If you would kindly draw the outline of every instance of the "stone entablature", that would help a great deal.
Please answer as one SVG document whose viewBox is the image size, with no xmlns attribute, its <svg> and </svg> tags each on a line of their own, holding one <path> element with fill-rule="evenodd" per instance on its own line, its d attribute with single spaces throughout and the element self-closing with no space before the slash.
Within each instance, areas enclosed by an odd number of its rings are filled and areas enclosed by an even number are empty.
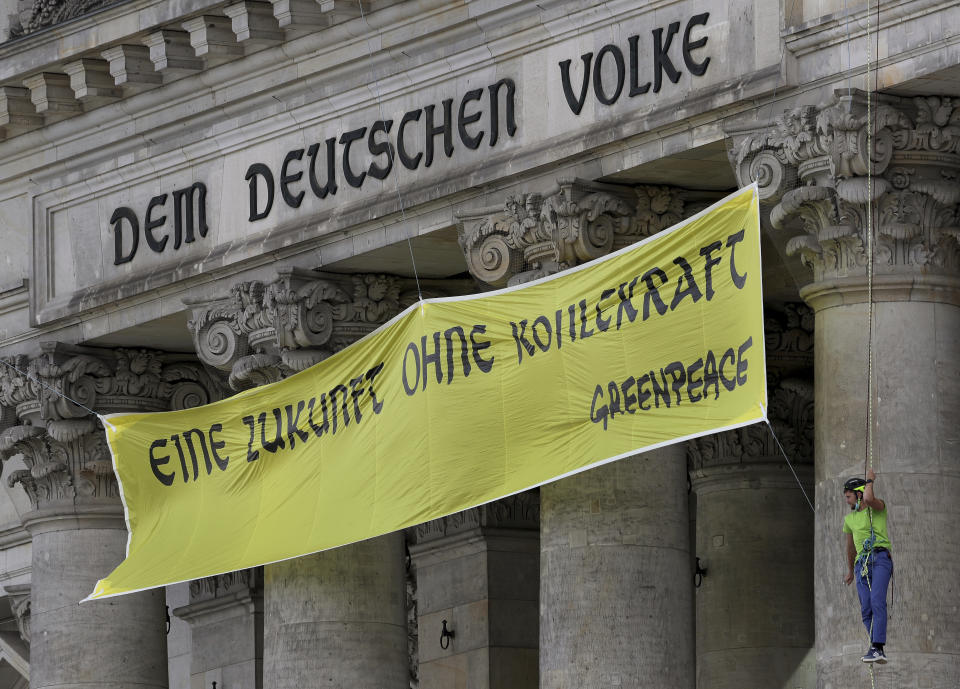
<svg viewBox="0 0 960 689">
<path fill-rule="evenodd" d="M 960 108 L 949 98 L 935 96 L 904 99 L 872 95 L 869 111 L 865 94 L 858 91 L 838 91 L 833 101 L 818 107 L 801 107 L 783 114 L 770 129 L 743 137 L 736 147 L 733 161 L 740 184 L 759 181 L 762 201 L 769 205 L 773 235 L 785 241 L 787 254 L 797 255 L 812 269 L 814 282 L 865 277 L 867 270 L 868 225 L 873 227 L 874 272 L 887 285 L 922 272 L 925 277 L 955 278 L 960 267 Z"/>
<path fill-rule="evenodd" d="M 685 201 L 684 190 L 663 186 L 620 187 L 576 179 L 568 180 L 560 179 L 554 189 L 546 194 L 528 193 L 508 197 L 502 207 L 486 208 L 458 215 L 459 241 L 471 274 L 483 283 L 496 287 L 519 284 L 555 273 L 607 254 L 670 227 L 694 212 Z"/>
<path fill-rule="evenodd" d="M 14 38 L 29 34 L 47 27 L 52 26 L 97 10 L 107 5 L 112 4 L 111 0 L 17 0 L 17 7 L 16 24 L 11 27 L 10 38 Z"/>
<path fill-rule="evenodd" d="M 191 356 L 149 350 L 80 348 L 48 343 L 42 346 L 42 354 L 31 359 L 25 356 L 9 358 L 0 373 L 0 406 L 14 411 L 7 415 L 9 425 L 0 432 L 0 460 L 20 454 L 28 469 L 11 472 L 9 485 L 22 484 L 34 508 L 93 501 L 118 502 L 119 492 L 101 422 L 81 405 L 101 413 L 162 411 L 196 406 L 214 401 L 222 396 L 224 386 Z"/>
</svg>

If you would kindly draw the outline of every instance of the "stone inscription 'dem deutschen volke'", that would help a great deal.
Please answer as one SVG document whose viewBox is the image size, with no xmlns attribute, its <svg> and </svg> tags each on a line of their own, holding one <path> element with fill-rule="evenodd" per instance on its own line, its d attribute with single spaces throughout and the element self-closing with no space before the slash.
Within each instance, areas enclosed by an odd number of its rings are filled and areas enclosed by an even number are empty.
<svg viewBox="0 0 960 689">
<path fill-rule="evenodd" d="M 454 156 L 458 146 L 477 151 L 485 141 L 492 148 L 505 136 L 513 137 L 518 130 L 516 99 L 517 87 L 513 79 L 504 78 L 485 87 L 471 90 L 461 95 L 454 114 L 454 98 L 405 112 L 395 127 L 394 119 L 379 119 L 369 125 L 350 130 L 303 148 L 290 149 L 276 168 L 260 161 L 249 165 L 244 178 L 248 185 L 249 223 L 268 219 L 278 196 L 289 208 L 299 209 L 308 192 L 321 201 L 337 194 L 339 176 L 348 185 L 359 190 L 367 179 L 386 180 L 397 162 L 410 171 L 432 166 L 441 149 L 448 159 Z M 707 47 L 708 37 L 693 38 L 694 32 L 707 26 L 709 12 L 691 16 L 680 35 L 680 21 L 652 29 L 648 38 L 652 47 L 652 58 L 645 73 L 640 62 L 640 33 L 628 37 L 625 48 L 612 42 L 580 56 L 581 69 L 574 69 L 571 58 L 558 63 L 565 101 L 573 113 L 579 116 L 590 94 L 603 106 L 612 106 L 624 97 L 631 98 L 661 92 L 666 80 L 676 85 L 682 74 L 675 61 L 677 53 L 692 76 L 704 76 L 712 58 L 693 54 Z M 174 251 L 207 235 L 206 185 L 199 181 L 188 188 L 172 191 L 172 243 L 168 228 L 170 221 L 165 213 L 168 194 L 155 195 L 147 203 L 142 224 L 136 211 L 126 206 L 116 208 L 110 219 L 114 240 L 114 266 L 132 261 L 139 250 L 141 234 L 152 252 Z M 411 144 L 407 132 L 408 128 L 423 127 L 422 151 Z M 361 147 L 366 149 L 369 162 L 357 163 Z"/>
</svg>

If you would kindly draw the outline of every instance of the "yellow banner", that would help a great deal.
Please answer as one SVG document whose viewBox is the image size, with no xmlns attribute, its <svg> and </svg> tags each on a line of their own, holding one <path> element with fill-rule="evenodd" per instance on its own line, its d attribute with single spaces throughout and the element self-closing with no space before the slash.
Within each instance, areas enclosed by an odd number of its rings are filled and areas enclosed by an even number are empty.
<svg viewBox="0 0 960 689">
<path fill-rule="evenodd" d="M 647 449 L 765 419 L 766 391 L 757 188 L 749 186 L 675 227 L 607 257 L 526 285 L 467 297 L 431 299 L 413 306 L 353 346 L 295 376 L 200 408 L 164 413 L 111 415 L 104 420 L 125 505 L 129 535 L 126 559 L 95 587 L 91 600 L 287 559 L 373 537 L 479 505 Z"/>
</svg>

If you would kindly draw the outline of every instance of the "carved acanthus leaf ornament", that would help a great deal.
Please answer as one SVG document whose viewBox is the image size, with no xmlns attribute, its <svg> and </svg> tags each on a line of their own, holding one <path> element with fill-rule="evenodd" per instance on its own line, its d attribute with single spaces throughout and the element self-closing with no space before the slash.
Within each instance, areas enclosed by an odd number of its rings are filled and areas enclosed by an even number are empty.
<svg viewBox="0 0 960 689">
<path fill-rule="evenodd" d="M 868 111 L 866 93 L 840 90 L 833 101 L 819 108 L 805 107 L 786 112 L 764 131 L 743 136 L 731 154 L 740 185 L 758 181 L 762 201 L 770 207 L 770 224 L 782 234 L 787 254 L 799 256 L 813 271 L 814 280 L 864 276 L 867 263 L 868 219 L 872 215 L 875 274 L 882 276 L 916 272 L 956 275 L 960 265 L 960 101 L 945 97 L 894 98 L 874 95 Z"/>
<path fill-rule="evenodd" d="M 814 460 L 814 434 L 813 337 L 814 315 L 810 308 L 802 304 L 787 304 L 783 311 L 768 311 L 765 325 L 768 389 L 768 417 L 791 463 L 812 465 Z M 781 464 L 783 460 L 772 434 L 765 424 L 758 423 L 740 428 L 694 439 L 687 443 L 688 465 L 693 472 L 713 466 L 765 462 Z"/>
<path fill-rule="evenodd" d="M 559 180 L 555 190 L 545 195 L 530 193 L 508 197 L 503 206 L 457 214 L 459 242 L 470 272 L 477 280 L 495 287 L 520 284 L 546 276 L 607 254 L 667 228 L 690 214 L 683 190 L 658 186 L 622 187 L 594 183 L 582 180 Z"/>
<path fill-rule="evenodd" d="M 193 336 L 197 353 L 205 363 L 229 373 L 229 385 L 236 391 L 277 381 L 288 375 L 308 368 L 366 335 L 397 314 L 415 299 L 412 293 L 404 291 L 405 283 L 398 277 L 376 274 L 337 275 L 297 269 L 285 269 L 271 282 L 252 281 L 236 284 L 227 297 L 210 301 L 192 302 L 193 317 L 188 326 Z"/>
<path fill-rule="evenodd" d="M 21 484 L 36 508 L 56 503 L 118 498 L 119 494 L 110 456 L 100 421 L 90 410 L 100 413 L 163 411 L 207 404 L 222 396 L 223 386 L 197 362 L 187 357 L 143 349 L 114 349 L 74 348 L 47 343 L 38 357 L 17 356 L 5 359 L 8 365 L 0 373 L 0 406 L 5 409 L 6 427 L 0 431 L 0 460 L 20 456 L 26 468 L 11 472 L 7 478 L 10 485 Z"/>
</svg>

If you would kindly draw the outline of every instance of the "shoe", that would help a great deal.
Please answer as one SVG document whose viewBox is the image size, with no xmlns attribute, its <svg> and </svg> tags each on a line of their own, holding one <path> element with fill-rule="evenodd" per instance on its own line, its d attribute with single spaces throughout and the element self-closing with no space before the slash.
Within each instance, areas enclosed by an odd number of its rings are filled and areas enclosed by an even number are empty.
<svg viewBox="0 0 960 689">
<path fill-rule="evenodd" d="M 883 651 L 875 647 L 871 647 L 866 654 L 861 658 L 862 662 L 868 663 L 872 663 L 874 662 L 882 664 L 886 663 L 887 659 Z"/>
</svg>

